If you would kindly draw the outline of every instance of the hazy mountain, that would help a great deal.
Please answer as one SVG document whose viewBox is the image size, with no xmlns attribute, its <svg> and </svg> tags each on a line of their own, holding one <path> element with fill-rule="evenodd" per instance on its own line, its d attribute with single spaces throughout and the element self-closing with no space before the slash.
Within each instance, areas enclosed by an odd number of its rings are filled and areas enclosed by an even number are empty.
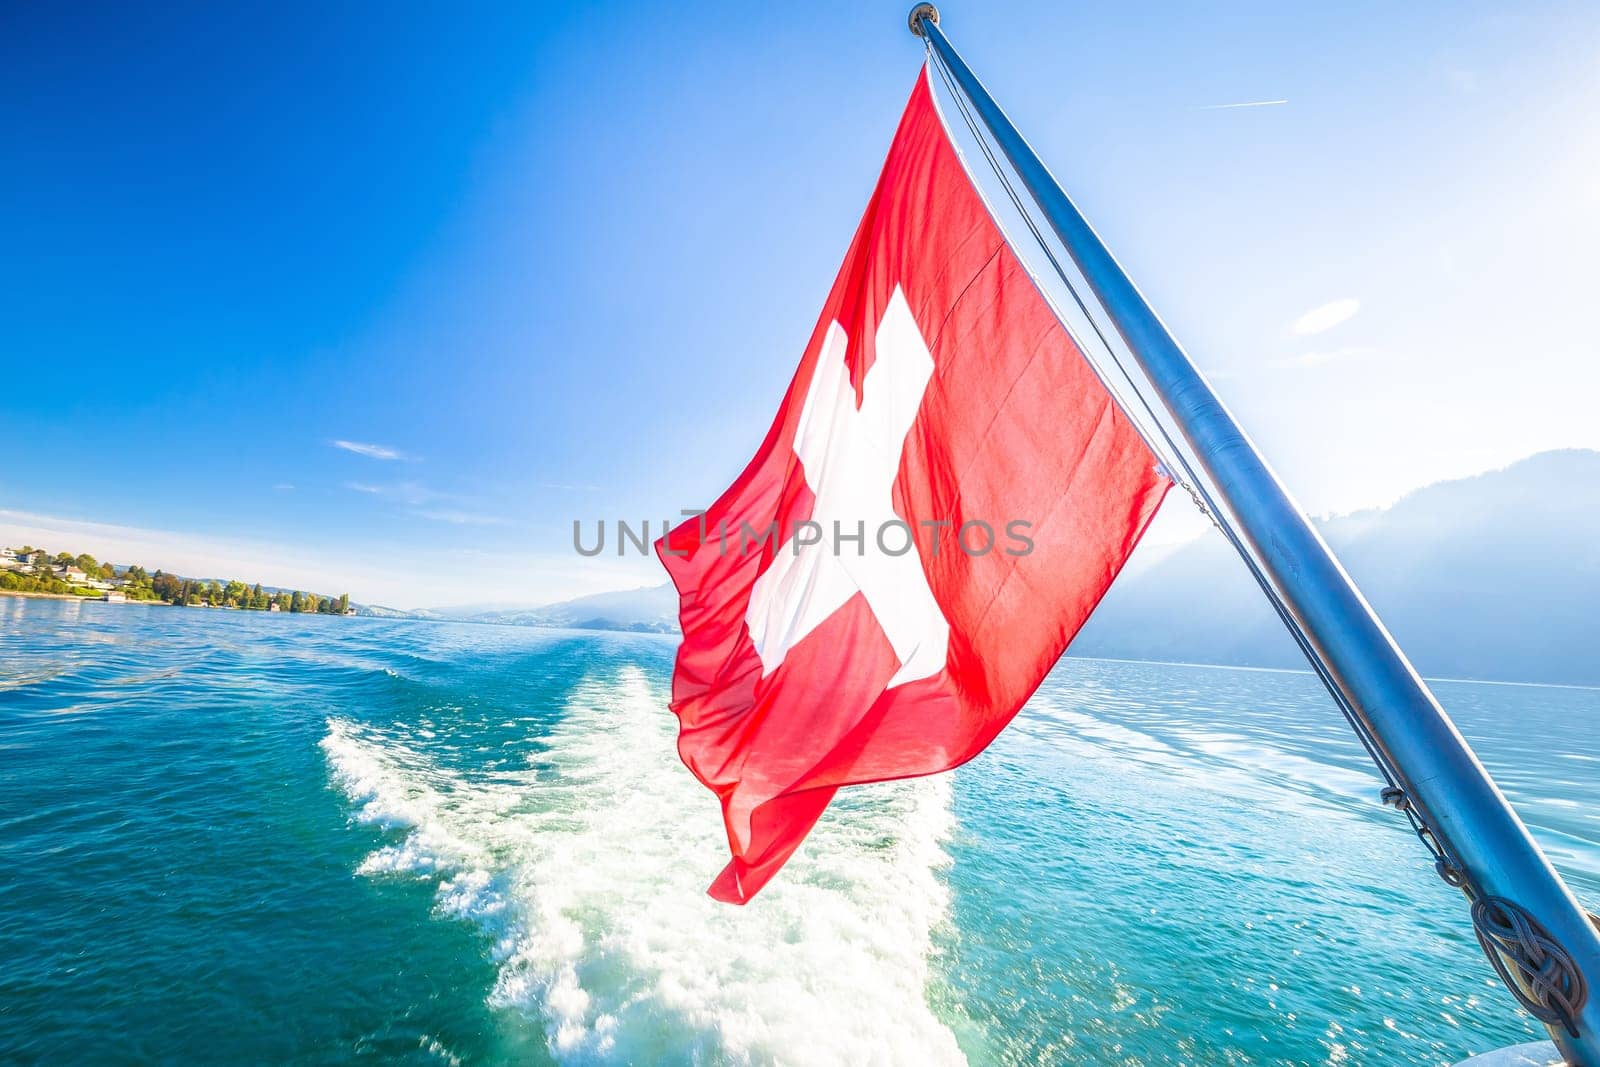
<svg viewBox="0 0 1600 1067">
<path fill-rule="evenodd" d="M 356 611 L 357 615 L 362 616 L 384 618 L 402 618 L 415 617 L 414 612 L 378 605 L 372 605 L 352 604 L 352 608 Z"/>
<path fill-rule="evenodd" d="M 669 633 L 677 630 L 678 597 L 669 583 L 656 586 L 591 595 L 537 608 L 504 609 L 475 613 L 468 617 L 471 621 L 534 626 Z"/>
<path fill-rule="evenodd" d="M 1600 661 L 1593 653 L 1600 630 L 1600 452 L 1572 450 L 1538 454 L 1503 470 L 1422 488 L 1390 506 L 1319 522 L 1325 538 L 1421 672 L 1432 676 L 1600 684 Z M 1304 661 L 1222 537 L 1212 533 L 1115 586 L 1072 647 L 1078 655 L 1266 666 L 1302 666 Z"/>
</svg>

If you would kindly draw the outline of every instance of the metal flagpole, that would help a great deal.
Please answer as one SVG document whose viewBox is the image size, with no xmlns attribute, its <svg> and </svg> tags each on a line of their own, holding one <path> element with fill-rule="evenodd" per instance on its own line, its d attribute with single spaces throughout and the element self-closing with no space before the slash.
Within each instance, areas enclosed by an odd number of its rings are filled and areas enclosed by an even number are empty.
<svg viewBox="0 0 1600 1067">
<path fill-rule="evenodd" d="M 1370 742 L 1376 759 L 1397 779 L 1385 799 L 1418 819 L 1420 834 L 1440 851 L 1440 874 L 1472 899 L 1472 923 L 1491 962 L 1521 1004 L 1546 1024 L 1562 1053 L 1578 1067 L 1600 1067 L 1600 996 L 1588 996 L 1590 983 L 1600 983 L 1600 933 L 1545 857 L 1505 798 L 1330 550 L 1214 392 L 1050 173 L 938 27 L 938 10 L 925 2 L 912 9 L 910 22 L 961 90 L 1087 282 L 1197 460 L 1286 613 L 1286 622 L 1303 636 L 1305 651 Z"/>
</svg>

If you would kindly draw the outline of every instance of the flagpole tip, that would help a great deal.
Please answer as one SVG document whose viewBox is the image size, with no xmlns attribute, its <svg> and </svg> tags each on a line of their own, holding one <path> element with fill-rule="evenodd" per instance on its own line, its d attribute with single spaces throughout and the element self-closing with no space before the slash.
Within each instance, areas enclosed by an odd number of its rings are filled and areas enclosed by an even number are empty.
<svg viewBox="0 0 1600 1067">
<path fill-rule="evenodd" d="M 929 20 L 932 24 L 937 25 L 940 19 L 937 7 L 931 3 L 924 2 L 917 4 L 912 8 L 908 17 L 908 22 L 911 32 L 918 37 L 924 36 L 921 24 L 923 19 Z"/>
</svg>

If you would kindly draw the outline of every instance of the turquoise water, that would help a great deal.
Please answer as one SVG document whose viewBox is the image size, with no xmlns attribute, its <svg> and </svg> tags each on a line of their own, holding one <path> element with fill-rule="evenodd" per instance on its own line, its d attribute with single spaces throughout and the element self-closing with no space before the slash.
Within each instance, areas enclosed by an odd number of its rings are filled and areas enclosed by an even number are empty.
<svg viewBox="0 0 1600 1067">
<path fill-rule="evenodd" d="M 1472 944 L 1461 899 L 1439 883 L 1400 819 L 1376 804 L 1378 781 L 1309 675 L 1068 659 L 991 751 L 953 776 L 853 791 L 773 886 L 746 910 L 714 905 L 701 892 L 723 860 L 715 804 L 676 762 L 664 699 L 674 645 L 661 637 L 0 599 L 0 1061 L 96 1061 L 501 1063 L 512 1062 L 1247 1064 L 1441 1063 L 1539 1033 L 1513 1010 Z M 1581 893 L 1600 898 L 1600 691 L 1442 682 L 1436 690 Z"/>
</svg>

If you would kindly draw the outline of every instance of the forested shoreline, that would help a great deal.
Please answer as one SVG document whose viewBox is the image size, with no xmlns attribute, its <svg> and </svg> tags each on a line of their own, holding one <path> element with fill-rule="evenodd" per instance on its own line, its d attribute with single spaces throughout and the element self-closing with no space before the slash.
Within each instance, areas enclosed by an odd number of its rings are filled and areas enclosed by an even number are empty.
<svg viewBox="0 0 1600 1067">
<path fill-rule="evenodd" d="M 179 606 L 230 608 L 242 610 L 343 615 L 350 612 L 349 594 L 333 595 L 271 587 L 234 580 L 188 578 L 158 569 L 152 572 L 140 565 L 120 565 L 99 561 L 87 554 L 55 553 L 30 545 L 0 550 L 0 590 L 112 600 L 157 602 Z"/>
</svg>

